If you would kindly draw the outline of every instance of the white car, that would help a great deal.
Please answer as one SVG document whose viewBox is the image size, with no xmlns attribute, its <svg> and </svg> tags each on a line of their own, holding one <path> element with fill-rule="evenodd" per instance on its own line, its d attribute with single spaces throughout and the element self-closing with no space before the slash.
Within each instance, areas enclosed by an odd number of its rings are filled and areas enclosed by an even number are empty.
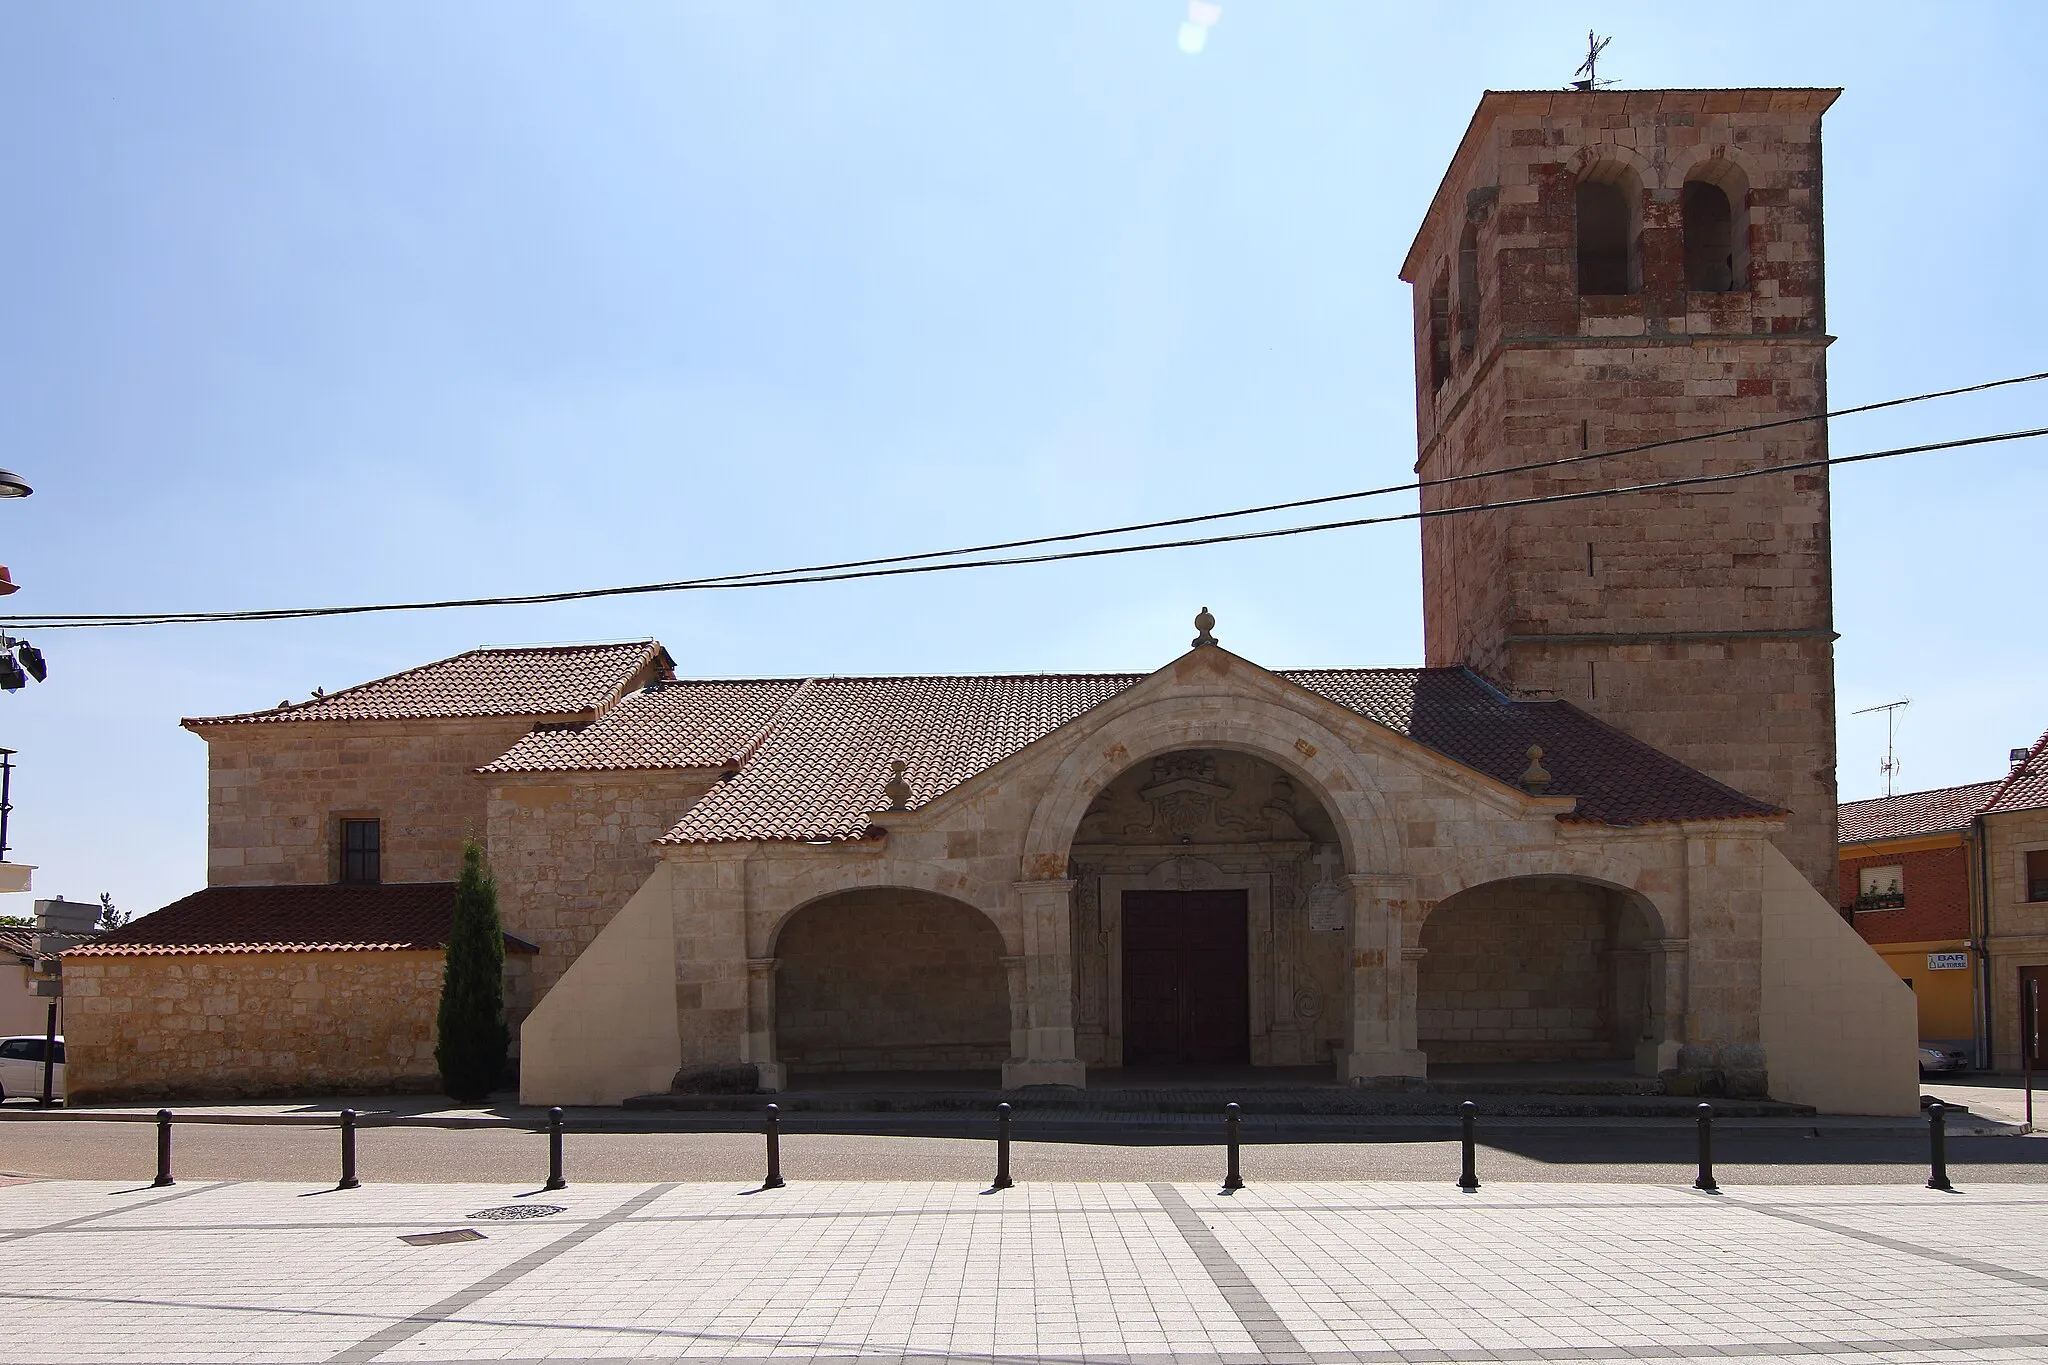
<svg viewBox="0 0 2048 1365">
<path fill-rule="evenodd" d="M 16 1097 L 39 1099 L 43 1094 L 45 1038 L 41 1034 L 0 1038 L 0 1101 Z M 60 1036 L 55 1039 L 52 1073 L 52 1097 L 61 1101 L 65 1093 L 64 1039 Z"/>
</svg>

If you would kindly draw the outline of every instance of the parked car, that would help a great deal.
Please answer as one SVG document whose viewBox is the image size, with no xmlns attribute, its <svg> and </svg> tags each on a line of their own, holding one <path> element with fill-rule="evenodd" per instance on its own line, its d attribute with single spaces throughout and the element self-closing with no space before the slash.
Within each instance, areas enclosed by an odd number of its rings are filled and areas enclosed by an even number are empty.
<svg viewBox="0 0 2048 1365">
<path fill-rule="evenodd" d="M 1969 1068 L 1968 1054 L 1961 1050 L 1922 1043 L 1918 1050 L 1920 1075 L 1923 1079 L 1936 1074 L 1959 1072 Z M 4 1045 L 0 1045 L 0 1055 L 4 1055 Z"/>
<path fill-rule="evenodd" d="M 40 1099 L 43 1089 L 45 1038 L 39 1034 L 0 1039 L 0 1101 L 16 1097 Z M 54 1042 L 54 1064 L 52 1070 L 52 1097 L 61 1100 L 65 1093 L 64 1039 L 60 1035 Z"/>
</svg>

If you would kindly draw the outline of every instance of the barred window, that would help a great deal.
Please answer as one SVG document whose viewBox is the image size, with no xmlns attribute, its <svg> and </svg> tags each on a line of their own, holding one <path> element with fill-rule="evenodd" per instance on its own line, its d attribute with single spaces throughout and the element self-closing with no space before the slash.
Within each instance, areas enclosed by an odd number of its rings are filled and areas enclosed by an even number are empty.
<svg viewBox="0 0 2048 1365">
<path fill-rule="evenodd" d="M 378 884 L 381 880 L 381 851 L 380 822 L 375 819 L 343 819 L 341 823 L 341 856 L 340 881 L 346 884 Z"/>
</svg>

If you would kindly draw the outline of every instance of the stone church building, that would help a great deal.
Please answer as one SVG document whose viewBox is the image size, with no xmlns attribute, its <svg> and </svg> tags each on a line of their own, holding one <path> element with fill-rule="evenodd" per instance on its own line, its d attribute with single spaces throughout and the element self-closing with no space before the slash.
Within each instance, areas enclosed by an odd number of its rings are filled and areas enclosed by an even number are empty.
<svg viewBox="0 0 2048 1365">
<path fill-rule="evenodd" d="M 500 887 L 524 1100 L 608 1105 L 742 1067 L 768 1091 L 823 1073 L 964 1072 L 1006 1087 L 1077 1086 L 1181 1068 L 1281 1067 L 1364 1086 L 1413 1086 L 1447 1063 L 1613 1063 L 1700 1092 L 1775 1096 L 1840 1112 L 1913 1113 L 1917 1094 L 1911 993 L 1836 913 L 1831 589 L 1825 468 L 1520 507 L 1522 501 L 1822 458 L 1824 422 L 1698 439 L 1825 409 L 1820 123 L 1834 90 L 1491 92 L 1482 99 L 1401 270 L 1414 289 L 1419 471 L 1425 512 L 1494 505 L 1423 521 L 1426 667 L 1288 671 L 1237 656 L 1204 610 L 1191 645 L 1148 674 L 684 680 L 658 643 L 476 651 L 299 704 L 184 722 L 210 747 L 209 886 L 65 958 L 71 1091 L 81 1097 L 430 1084 L 432 1018 L 461 839 L 482 834 Z"/>
</svg>

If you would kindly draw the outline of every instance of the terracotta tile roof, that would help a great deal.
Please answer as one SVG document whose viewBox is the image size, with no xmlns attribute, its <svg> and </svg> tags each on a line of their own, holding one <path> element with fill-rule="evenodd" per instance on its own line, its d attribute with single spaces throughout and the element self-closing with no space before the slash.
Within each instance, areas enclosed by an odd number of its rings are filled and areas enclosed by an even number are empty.
<svg viewBox="0 0 2048 1365">
<path fill-rule="evenodd" d="M 297 721 L 341 721 L 595 714 L 616 698 L 650 662 L 666 672 L 670 660 L 657 640 L 613 644 L 479 649 L 309 700 L 266 711 L 185 719 L 185 726 L 274 723 Z"/>
<path fill-rule="evenodd" d="M 2029 750 L 2026 760 L 2008 775 L 1985 808 L 1985 813 L 2006 812 L 2048 808 L 2048 733 L 2044 733 Z"/>
<path fill-rule="evenodd" d="M 68 952 L 66 957 L 416 950 L 437 950 L 445 948 L 454 912 L 455 883 L 209 887 Z M 507 934 L 509 951 L 534 952 L 536 948 Z"/>
<path fill-rule="evenodd" d="M 32 962 L 38 958 L 37 946 L 38 934 L 34 928 L 13 926 L 0 927 L 0 951 Z"/>
<path fill-rule="evenodd" d="M 540 729 L 522 738 L 509 752 L 480 770 L 486 773 L 684 768 L 721 768 L 737 764 L 775 715 L 802 684 L 798 679 L 747 681 L 691 681 L 656 683 L 626 696 L 596 721 L 580 728 Z"/>
<path fill-rule="evenodd" d="M 816 679 L 795 691 L 735 776 L 709 791 L 664 839 L 668 843 L 859 839 L 870 831 L 869 813 L 887 806 L 882 792 L 890 759 L 906 759 L 914 806 L 926 803 L 1142 680 L 1141 673 Z M 1779 809 L 1734 791 L 1564 702 L 1512 700 L 1467 669 L 1285 670 L 1278 675 L 1505 783 L 1518 784 L 1531 744 L 1543 745 L 1553 794 L 1580 798 L 1569 820 L 1620 825 L 1673 821 L 1777 816 Z"/>
<path fill-rule="evenodd" d="M 1838 808 L 1839 842 L 1845 844 L 1964 831 L 2003 784 L 1991 781 L 1844 803 Z"/>
<path fill-rule="evenodd" d="M 712 788 L 662 841 L 684 843 L 763 839 L 834 841 L 859 838 L 870 828 L 867 813 L 888 805 L 882 793 L 890 759 L 905 759 L 917 804 L 949 790 L 1141 680 L 1140 674 L 1076 674 L 1068 675 L 944 676 L 813 679 L 793 695 L 756 750 L 731 780 Z"/>
</svg>

